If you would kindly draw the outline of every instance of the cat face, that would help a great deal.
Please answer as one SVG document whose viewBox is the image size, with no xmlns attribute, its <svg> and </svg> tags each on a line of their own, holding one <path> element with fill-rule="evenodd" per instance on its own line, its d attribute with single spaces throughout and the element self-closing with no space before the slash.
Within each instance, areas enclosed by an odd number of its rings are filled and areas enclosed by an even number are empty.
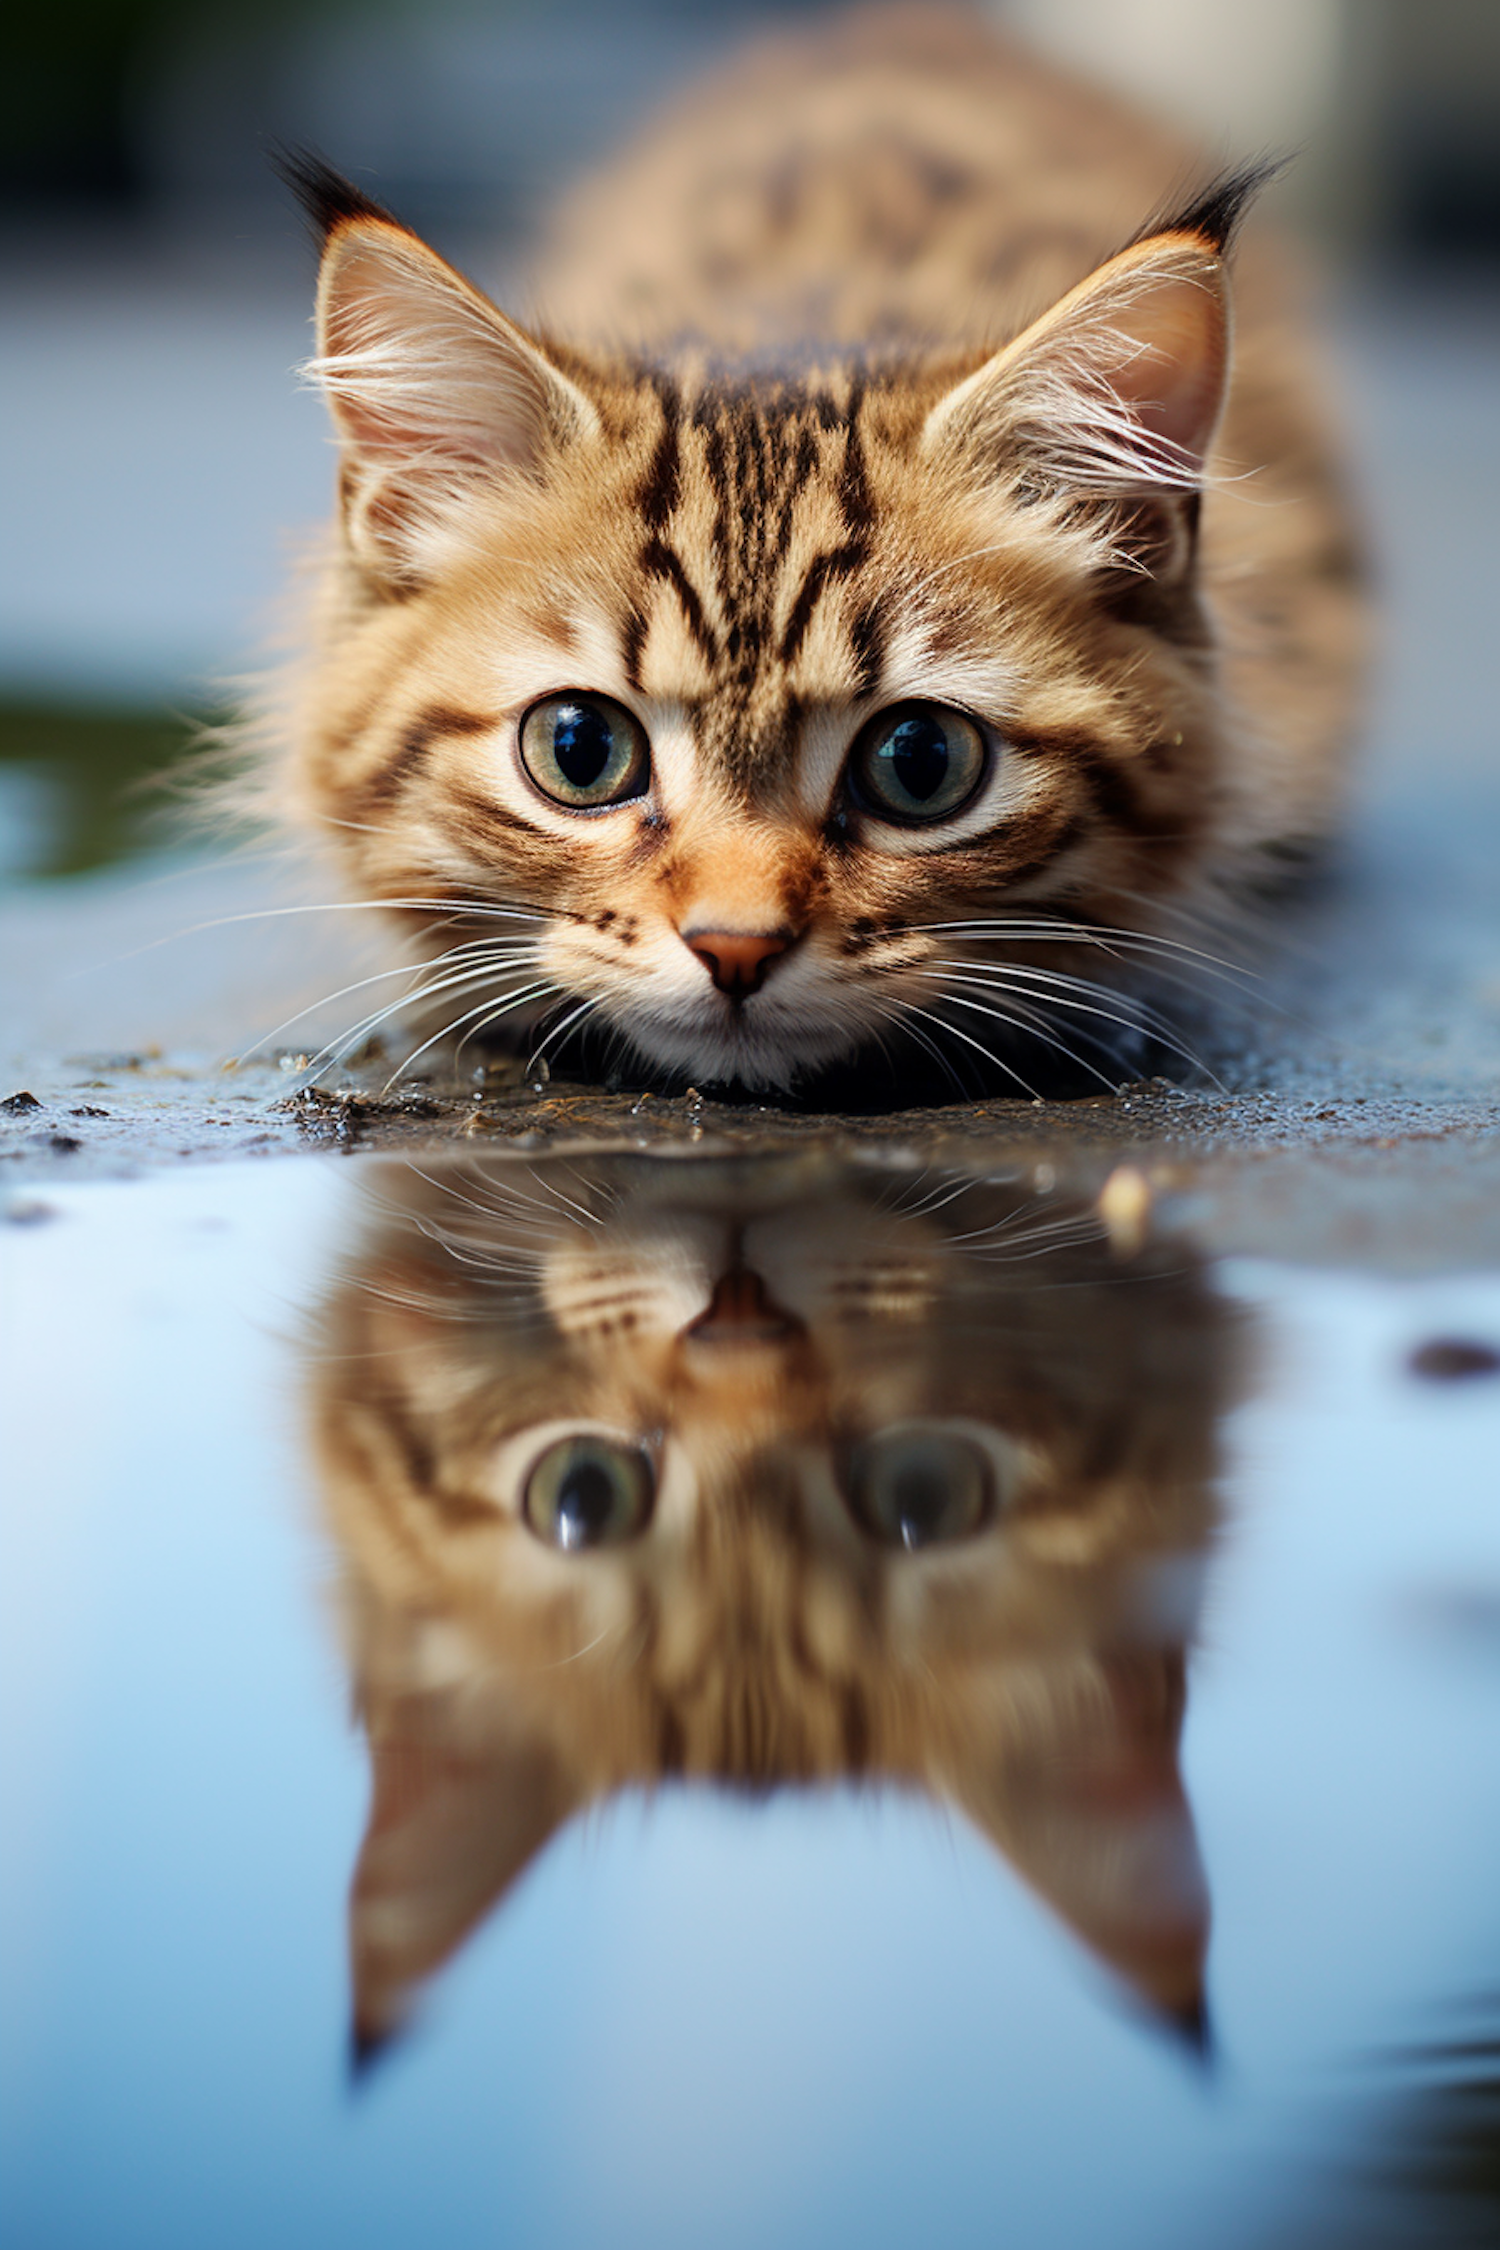
<svg viewBox="0 0 1500 2250">
<path fill-rule="evenodd" d="M 367 2036 L 389 2028 L 418 1982 L 570 1814 L 620 1788 L 682 1777 L 753 1786 L 862 1777 L 915 1786 L 962 1807 L 1118 1971 L 1169 2012 L 1195 2006 L 1207 1914 L 1175 1758 L 1196 1564 L 1213 1524 L 1214 1418 L 1230 1384 L 1231 1330 L 1195 1275 L 1113 1260 L 1086 1213 L 983 1181 L 893 1173 L 816 1156 L 774 1164 L 629 1159 L 452 1166 L 424 1180 L 392 1170 L 382 1185 L 386 1213 L 324 1309 L 313 1401 L 319 1463 L 346 1576 L 356 1681 L 375 1766 L 375 1804 L 353 1898 L 356 1979 Z"/>
<path fill-rule="evenodd" d="M 392 903 L 431 964 L 418 996 L 438 1025 L 547 1047 L 587 1027 L 660 1074 L 778 1088 L 884 1044 L 1006 1071 L 1006 1043 L 1029 1031 L 1105 1065 L 1113 1030 L 1137 1019 L 1095 974 L 1142 951 L 1161 903 L 1190 896 L 1214 851 L 1222 720 L 1194 568 L 1197 485 L 1221 407 L 1228 360 L 1223 211 L 1194 216 L 1120 255 L 998 354 L 971 350 L 728 375 L 699 352 L 646 364 L 544 344 L 517 328 L 415 238 L 325 173 L 306 171 L 301 182 L 326 228 L 317 363 L 343 443 L 341 551 L 301 717 L 300 787 L 369 896 Z"/>
</svg>

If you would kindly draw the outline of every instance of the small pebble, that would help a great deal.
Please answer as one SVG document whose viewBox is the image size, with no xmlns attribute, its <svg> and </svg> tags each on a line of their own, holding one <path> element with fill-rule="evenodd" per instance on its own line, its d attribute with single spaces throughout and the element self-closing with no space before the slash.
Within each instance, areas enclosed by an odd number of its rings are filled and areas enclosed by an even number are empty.
<svg viewBox="0 0 1500 2250">
<path fill-rule="evenodd" d="M 38 1199 L 17 1196 L 5 1205 L 4 1215 L 8 1224 L 20 1226 L 32 1226 L 49 1222 L 58 1216 L 56 1208 Z"/>
</svg>

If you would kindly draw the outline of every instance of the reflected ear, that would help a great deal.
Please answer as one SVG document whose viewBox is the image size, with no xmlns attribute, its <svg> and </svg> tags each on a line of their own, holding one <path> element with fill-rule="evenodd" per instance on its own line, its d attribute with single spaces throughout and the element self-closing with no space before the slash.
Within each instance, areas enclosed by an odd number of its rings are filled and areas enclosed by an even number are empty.
<svg viewBox="0 0 1500 2250">
<path fill-rule="evenodd" d="M 1152 2013 L 1200 2049 L 1207 2041 L 1202 1982 L 1210 1924 L 1209 1899 L 1193 1821 L 1178 1769 L 1178 1742 L 1183 1707 L 1184 1653 L 1178 1649 L 1114 1655 L 1098 1667 L 1104 1691 L 1082 1719 L 1074 1714 L 1060 1737 L 1048 1728 L 983 1769 L 959 1775 L 954 1792 L 963 1808 L 1021 1875 L 1096 1956 Z"/>
<path fill-rule="evenodd" d="M 598 414 L 582 391 L 551 362 L 544 349 L 410 231 L 315 159 L 293 159 L 281 167 L 324 238 L 317 299 L 317 353 L 306 370 L 325 392 L 345 457 L 341 490 L 346 538 L 357 559 L 379 574 L 420 577 L 425 545 L 476 482 L 498 478 L 542 479 L 555 451 L 599 434 Z"/>
<path fill-rule="evenodd" d="M 351 1888 L 349 1917 L 353 2004 L 353 2050 L 356 2066 L 366 2065 L 400 2027 L 419 1986 L 442 1965 L 577 1807 L 578 1795 L 549 1745 L 521 1730 L 496 1732 L 492 1720 L 479 1729 L 456 1695 L 409 1695 L 369 1722 L 373 1800 Z"/>
<path fill-rule="evenodd" d="M 1076 524 L 1079 502 L 1096 504 L 1088 518 L 1098 532 L 1103 560 L 1160 578 L 1184 574 L 1190 562 L 1192 509 L 1224 404 L 1229 371 L 1231 314 L 1224 256 L 1232 229 L 1266 168 L 1223 184 L 1187 213 L 1118 254 L 938 402 L 923 427 L 922 450 L 973 485 L 999 488 L 1020 504 L 1053 503 Z"/>
</svg>

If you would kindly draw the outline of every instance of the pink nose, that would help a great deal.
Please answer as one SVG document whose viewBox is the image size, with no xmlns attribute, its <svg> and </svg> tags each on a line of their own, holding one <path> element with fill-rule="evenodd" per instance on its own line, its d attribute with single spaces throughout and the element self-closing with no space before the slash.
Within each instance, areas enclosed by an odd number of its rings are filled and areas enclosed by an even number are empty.
<svg viewBox="0 0 1500 2250">
<path fill-rule="evenodd" d="M 759 989 L 772 961 L 789 949 L 794 937 L 790 932 L 724 932 L 690 930 L 682 933 L 687 946 L 706 965 L 717 989 L 738 1000 Z"/>
</svg>

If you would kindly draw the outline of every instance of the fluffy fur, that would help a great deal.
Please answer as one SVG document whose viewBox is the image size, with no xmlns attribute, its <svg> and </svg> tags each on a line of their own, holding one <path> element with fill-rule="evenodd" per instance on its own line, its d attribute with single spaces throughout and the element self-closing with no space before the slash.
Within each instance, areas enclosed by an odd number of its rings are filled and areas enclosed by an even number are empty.
<svg viewBox="0 0 1500 2250">
<path fill-rule="evenodd" d="M 314 362 L 341 443 L 340 512 L 307 662 L 288 685 L 280 794 L 335 847 L 357 895 L 386 905 L 429 968 L 414 996 L 434 1026 L 556 1052 L 580 1034 L 655 1077 L 785 1088 L 883 1048 L 900 1086 L 916 1060 L 1017 1073 L 1015 1038 L 1034 1034 L 1108 1075 L 1112 1039 L 1151 1020 L 1134 999 L 1144 966 L 1191 971 L 1202 927 L 1330 825 L 1359 667 L 1363 624 L 1352 538 L 1306 356 L 1287 324 L 1287 271 L 1248 226 L 1230 278 L 1230 244 L 1258 175 L 1171 204 L 1192 157 L 1161 131 L 937 10 L 858 18 L 774 45 L 681 105 L 564 213 L 543 271 L 547 325 L 523 329 L 382 209 L 310 159 L 289 168 L 324 242 Z M 872 809 L 850 756 L 888 708 L 911 702 L 966 714 L 987 745 L 983 781 L 947 818 L 897 822 Z M 579 810 L 547 796 L 519 754 L 526 713 L 558 694 L 609 697 L 649 742 L 649 785 L 619 802 Z"/>
<path fill-rule="evenodd" d="M 982 1177 L 893 1171 L 819 1155 L 744 1161 L 610 1156 L 455 1163 L 425 1176 L 386 1166 L 367 1234 L 323 1305 L 309 1378 L 316 1456 L 340 1559 L 357 1701 L 369 1740 L 375 1790 L 350 1904 L 356 2032 L 366 2052 L 398 2025 L 415 1991 L 566 1821 L 621 1789 L 684 1779 L 749 1789 L 858 1780 L 916 1788 L 963 1811 L 1124 1981 L 1190 2032 L 1198 2027 L 1208 1905 L 1175 1758 L 1198 1574 L 1216 1517 L 1217 1421 L 1238 1385 L 1239 1329 L 1182 1251 L 1115 1256 L 1088 1210 Z M 1001 1497 L 983 1522 L 912 1549 L 871 1533 L 852 1463 L 892 1430 L 958 1436 L 993 1462 Z M 522 1502 L 540 1457 L 576 1433 L 600 1434 L 651 1459 L 655 1505 L 628 1539 L 565 1551 L 538 1536 Z"/>
</svg>

